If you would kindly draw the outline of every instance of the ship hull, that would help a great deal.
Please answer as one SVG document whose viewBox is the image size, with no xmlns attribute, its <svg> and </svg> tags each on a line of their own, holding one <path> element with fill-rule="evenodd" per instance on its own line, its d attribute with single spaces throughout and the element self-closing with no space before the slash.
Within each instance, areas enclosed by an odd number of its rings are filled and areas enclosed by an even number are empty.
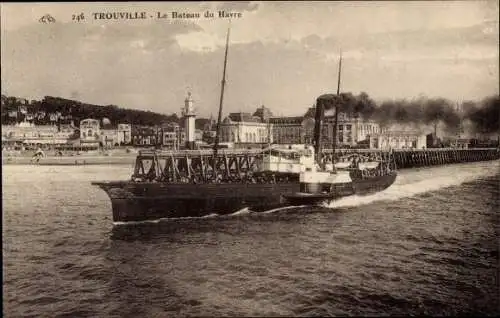
<svg viewBox="0 0 500 318">
<path fill-rule="evenodd" d="M 379 176 L 370 177 L 365 179 L 354 179 L 353 181 L 354 195 L 364 196 L 373 194 L 384 190 L 391 186 L 395 181 L 397 176 L 397 172 L 393 171 L 385 175 Z"/>
<path fill-rule="evenodd" d="M 93 182 L 92 184 L 98 186 L 105 191 L 111 200 L 114 222 L 127 222 L 153 220 L 164 218 L 201 217 L 212 214 L 225 215 L 247 208 L 253 211 L 259 212 L 286 206 L 301 205 L 311 205 L 333 200 L 352 195 L 368 195 L 386 189 L 395 181 L 396 173 L 388 175 L 370 178 L 365 180 L 354 180 L 350 183 L 339 184 L 332 188 L 331 192 L 326 194 L 304 195 L 301 191 L 299 182 L 279 183 L 261 183 L 187 184 L 183 183 L 175 184 L 152 182 L 136 182 L 128 181 L 106 182 Z"/>
<path fill-rule="evenodd" d="M 106 192 L 111 200 L 114 222 L 124 222 L 153 220 L 163 218 L 200 217 L 212 214 L 217 214 L 221 215 L 234 213 L 245 208 L 255 211 L 263 211 L 284 206 L 286 202 L 283 195 L 299 191 L 299 182 L 271 184 L 243 184 L 239 183 L 217 184 L 171 184 L 152 182 L 93 182 L 94 185 L 98 186 Z"/>
<path fill-rule="evenodd" d="M 290 205 L 309 205 L 320 204 L 326 202 L 330 202 L 340 198 L 353 195 L 364 196 L 373 194 L 385 190 L 395 182 L 397 175 L 396 171 L 386 175 L 370 177 L 365 179 L 354 179 L 352 182 L 340 183 L 332 185 L 322 185 L 321 188 L 330 188 L 330 192 L 312 193 L 304 192 L 304 189 L 298 192 L 284 195 L 285 198 Z"/>
</svg>

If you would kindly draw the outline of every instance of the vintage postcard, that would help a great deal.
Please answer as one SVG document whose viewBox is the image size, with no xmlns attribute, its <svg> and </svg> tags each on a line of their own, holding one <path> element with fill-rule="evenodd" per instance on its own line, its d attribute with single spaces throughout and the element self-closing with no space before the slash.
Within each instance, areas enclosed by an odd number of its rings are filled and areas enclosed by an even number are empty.
<svg viewBox="0 0 500 318">
<path fill-rule="evenodd" d="M 3 314 L 7 317 L 72 317 L 303 316 L 500 315 L 498 217 L 500 173 L 499 16 L 499 1 L 313 1 L 1 3 L 1 78 L 3 249 Z"/>
</svg>

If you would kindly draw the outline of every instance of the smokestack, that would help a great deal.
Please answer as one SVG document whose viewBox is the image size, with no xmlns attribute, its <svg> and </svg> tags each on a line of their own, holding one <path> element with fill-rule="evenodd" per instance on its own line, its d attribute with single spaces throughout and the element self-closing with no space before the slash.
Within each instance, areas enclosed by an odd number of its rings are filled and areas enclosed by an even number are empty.
<svg viewBox="0 0 500 318">
<path fill-rule="evenodd" d="M 318 98 L 316 104 L 315 118 L 314 137 L 315 158 L 317 162 L 320 162 L 321 146 L 321 133 L 322 123 L 324 116 L 323 105 L 322 101 Z"/>
</svg>

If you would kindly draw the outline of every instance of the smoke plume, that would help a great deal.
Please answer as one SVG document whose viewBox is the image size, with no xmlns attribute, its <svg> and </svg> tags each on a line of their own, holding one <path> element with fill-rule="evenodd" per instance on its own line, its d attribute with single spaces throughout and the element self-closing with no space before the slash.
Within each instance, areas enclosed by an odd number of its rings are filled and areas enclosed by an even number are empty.
<svg viewBox="0 0 500 318">
<path fill-rule="evenodd" d="M 436 126 L 442 123 L 446 132 L 456 132 L 463 121 L 469 120 L 472 124 L 475 132 L 484 133 L 490 133 L 499 132 L 500 128 L 500 98 L 498 95 L 488 97 L 480 101 L 468 101 L 458 104 L 443 98 L 433 98 L 421 97 L 409 100 L 405 99 L 386 100 L 378 104 L 365 93 L 363 92 L 356 96 L 351 93 L 343 93 L 338 96 L 334 94 L 325 94 L 320 97 L 325 108 L 327 110 L 337 106 L 340 112 L 359 115 L 364 119 L 371 119 L 376 121 L 382 126 L 388 126 L 392 124 L 409 124 L 417 126 L 429 125 Z"/>
<path fill-rule="evenodd" d="M 485 98 L 478 103 L 468 101 L 463 104 L 463 109 L 465 114 L 465 118 L 469 119 L 473 124 L 476 132 L 481 133 L 500 133 L 500 96 L 491 96 Z"/>
</svg>

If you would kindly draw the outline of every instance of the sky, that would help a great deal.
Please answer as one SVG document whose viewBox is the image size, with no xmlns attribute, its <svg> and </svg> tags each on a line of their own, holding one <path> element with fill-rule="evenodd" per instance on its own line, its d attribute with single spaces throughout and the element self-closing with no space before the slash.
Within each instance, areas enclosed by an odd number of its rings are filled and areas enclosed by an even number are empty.
<svg viewBox="0 0 500 318">
<path fill-rule="evenodd" d="M 179 114 L 187 92 L 191 91 L 199 117 L 217 116 L 220 94 L 226 33 L 230 24 L 230 36 L 223 113 L 243 111 L 252 112 L 261 105 L 269 107 L 275 115 L 287 116 L 302 115 L 321 93 L 336 93 L 339 51 L 343 51 L 341 91 L 357 94 L 363 91 L 378 101 L 397 98 L 442 97 L 457 101 L 480 98 L 499 93 L 499 1 L 471 1 L 435 1 L 269 2 L 224 2 L 30 3 L 1 3 L 1 80 L 2 94 L 33 99 L 55 96 L 101 105 L 115 104 L 121 107 Z M 94 13 L 146 12 L 147 19 L 125 20 L 94 19 Z M 171 19 L 172 12 L 201 13 L 201 18 Z M 229 20 L 218 16 L 220 10 L 242 14 Z M 56 23 L 40 23 L 39 18 L 48 13 L 55 19 Z M 81 13 L 86 19 L 75 22 L 72 17 Z M 214 13 L 214 17 L 203 17 L 206 11 Z M 158 12 L 169 17 L 158 19 Z"/>
</svg>

